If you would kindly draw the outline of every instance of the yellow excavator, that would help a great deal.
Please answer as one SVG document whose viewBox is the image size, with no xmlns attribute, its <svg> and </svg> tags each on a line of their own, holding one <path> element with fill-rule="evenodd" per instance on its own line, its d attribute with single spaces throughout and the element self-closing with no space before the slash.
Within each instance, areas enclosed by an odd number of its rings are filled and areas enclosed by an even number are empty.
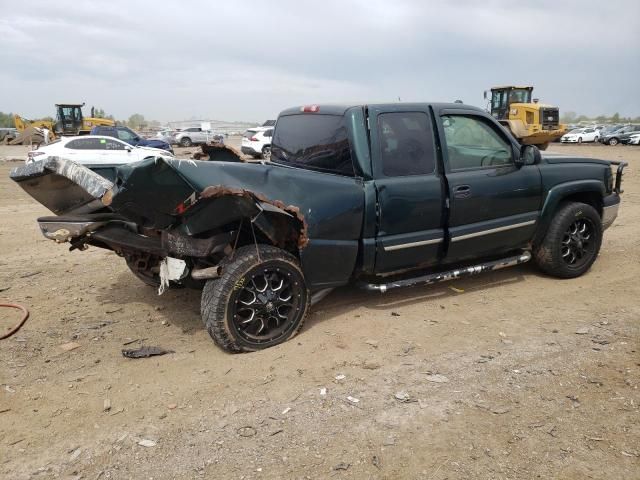
<svg viewBox="0 0 640 480">
<path fill-rule="evenodd" d="M 496 120 L 511 131 L 521 144 L 535 145 L 542 150 L 546 149 L 550 142 L 560 137 L 566 133 L 566 126 L 559 123 L 559 107 L 539 103 L 537 98 L 532 100 L 533 86 L 502 86 L 491 88 L 491 98 L 487 109 Z M 484 91 L 484 99 L 488 99 L 487 91 Z"/>
<path fill-rule="evenodd" d="M 82 110 L 83 104 L 56 104 L 56 121 L 45 120 L 31 121 L 16 114 L 14 117 L 15 127 L 19 134 L 9 143 L 13 144 L 28 143 L 39 143 L 33 140 L 35 136 L 41 135 L 40 131 L 45 128 L 49 131 L 49 140 L 51 141 L 61 136 L 67 136 L 84 135 L 89 134 L 92 128 L 96 126 L 115 126 L 115 122 L 109 119 L 93 117 L 84 117 Z"/>
</svg>

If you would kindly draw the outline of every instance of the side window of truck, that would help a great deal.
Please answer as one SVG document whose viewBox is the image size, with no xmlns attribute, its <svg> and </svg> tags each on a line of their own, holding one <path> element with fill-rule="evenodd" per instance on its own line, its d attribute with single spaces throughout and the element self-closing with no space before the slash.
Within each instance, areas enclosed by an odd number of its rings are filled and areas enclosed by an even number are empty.
<svg viewBox="0 0 640 480">
<path fill-rule="evenodd" d="M 486 168 L 509 165 L 513 164 L 511 144 L 498 133 L 489 123 L 478 117 L 459 115 L 447 115 L 442 117 L 448 156 L 448 160 L 451 170 L 457 170 L 479 168 Z"/>
<path fill-rule="evenodd" d="M 392 177 L 431 174 L 435 169 L 435 154 L 433 132 L 429 118 L 424 112 L 393 112 L 378 115 L 378 133 L 380 140 L 382 171 L 385 176 Z"/>
</svg>

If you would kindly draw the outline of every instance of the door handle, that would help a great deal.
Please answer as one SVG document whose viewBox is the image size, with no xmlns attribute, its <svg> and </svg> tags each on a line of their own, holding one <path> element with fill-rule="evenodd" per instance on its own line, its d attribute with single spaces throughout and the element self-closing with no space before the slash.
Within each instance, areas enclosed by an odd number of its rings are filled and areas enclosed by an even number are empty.
<svg viewBox="0 0 640 480">
<path fill-rule="evenodd" d="M 471 194 L 471 189 L 469 185 L 462 185 L 454 187 L 453 191 L 455 199 L 456 198 L 467 198 L 472 195 Z"/>
</svg>

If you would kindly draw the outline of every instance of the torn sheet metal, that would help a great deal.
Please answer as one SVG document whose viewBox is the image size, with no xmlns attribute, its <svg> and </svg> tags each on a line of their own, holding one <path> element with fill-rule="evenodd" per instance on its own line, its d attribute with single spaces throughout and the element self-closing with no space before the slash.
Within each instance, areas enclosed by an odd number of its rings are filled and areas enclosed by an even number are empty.
<svg viewBox="0 0 640 480">
<path fill-rule="evenodd" d="M 115 184 L 89 169 L 70 160 L 58 157 L 51 157 L 13 169 L 10 173 L 11 179 L 17 182 L 27 193 L 54 213 L 58 215 L 73 213 L 85 213 L 104 208 L 100 200 Z"/>
</svg>

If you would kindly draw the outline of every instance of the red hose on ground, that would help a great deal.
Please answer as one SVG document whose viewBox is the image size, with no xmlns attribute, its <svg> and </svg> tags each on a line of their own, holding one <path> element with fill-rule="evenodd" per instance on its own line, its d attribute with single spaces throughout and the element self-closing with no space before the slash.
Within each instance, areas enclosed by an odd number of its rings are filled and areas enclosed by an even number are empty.
<svg viewBox="0 0 640 480">
<path fill-rule="evenodd" d="M 23 316 L 19 323 L 7 332 L 0 335 L 0 340 L 6 339 L 16 333 L 23 325 L 29 317 L 29 312 L 24 306 L 16 304 L 4 304 L 0 303 L 0 307 L 10 308 L 14 308 L 23 311 Z"/>
</svg>

